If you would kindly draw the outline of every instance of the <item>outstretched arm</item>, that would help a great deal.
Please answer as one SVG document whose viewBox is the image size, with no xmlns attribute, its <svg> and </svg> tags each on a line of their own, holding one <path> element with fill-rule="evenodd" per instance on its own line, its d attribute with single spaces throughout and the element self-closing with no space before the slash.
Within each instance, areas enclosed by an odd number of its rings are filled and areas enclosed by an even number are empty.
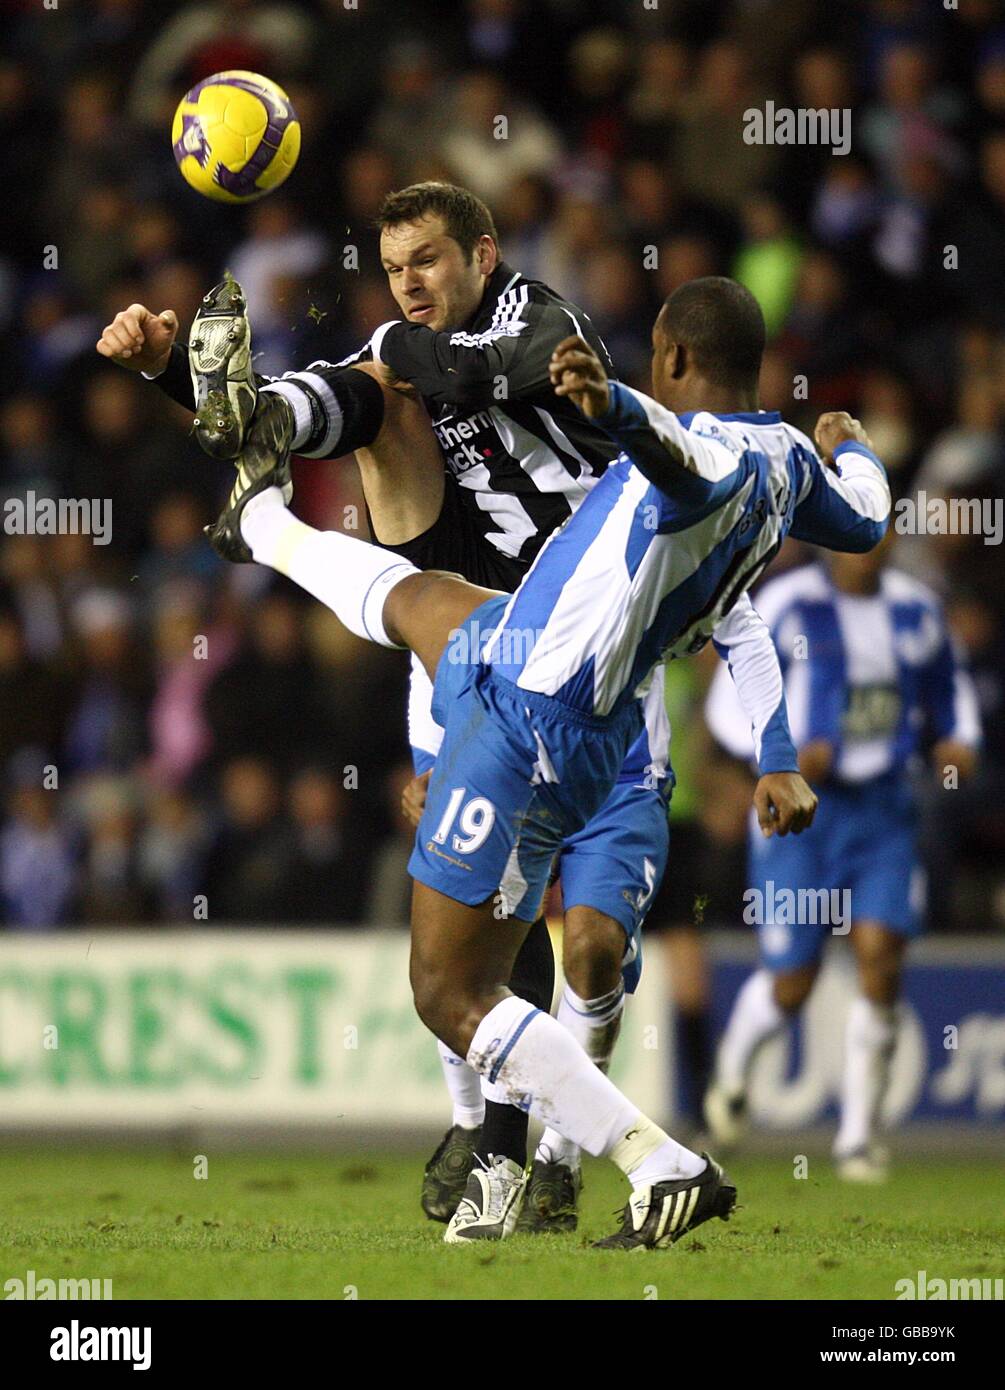
<svg viewBox="0 0 1005 1390">
<path fill-rule="evenodd" d="M 712 633 L 716 649 L 727 663 L 739 697 L 750 723 L 760 776 L 753 798 L 762 832 L 767 838 L 775 834 L 799 833 L 812 823 L 818 800 L 799 773 L 797 754 L 790 735 L 781 669 L 769 629 L 745 592 Z"/>
<path fill-rule="evenodd" d="M 523 282 L 502 295 L 491 325 L 483 332 L 434 331 L 422 325 L 393 321 L 379 327 L 370 342 L 374 357 L 399 378 L 410 383 L 422 396 L 443 398 L 458 408 L 469 410 L 487 409 L 506 400 L 547 397 L 553 392 L 549 366 L 554 345 L 572 327 L 580 327 L 570 311 L 555 301 L 532 297 L 530 286 Z M 592 350 L 605 367 L 610 365 L 598 336 Z"/>
<path fill-rule="evenodd" d="M 306 456 L 323 458 L 351 453 L 374 443 L 384 422 L 384 399 L 379 382 L 365 370 L 350 370 L 349 365 L 318 362 L 301 372 L 277 378 L 254 374 L 261 395 L 255 415 L 268 408 L 289 409 L 293 422 L 292 452 Z M 119 312 L 103 332 L 95 347 L 100 355 L 153 381 L 174 401 L 194 413 L 195 399 L 186 346 L 177 343 L 178 319 L 171 309 L 156 315 L 139 303 Z M 352 367 L 361 366 L 369 354 L 366 348 L 352 358 Z M 277 396 L 286 404 L 278 407 Z"/>
<path fill-rule="evenodd" d="M 813 433 L 824 460 L 805 448 L 797 449 L 797 463 L 802 472 L 791 531 L 793 538 L 838 551 L 861 552 L 872 550 L 885 535 L 892 501 L 885 471 L 860 423 L 845 412 L 829 412 L 821 416 Z"/>
<path fill-rule="evenodd" d="M 561 342 L 553 353 L 549 368 L 556 395 L 569 397 L 619 445 L 648 480 L 676 503 L 701 506 L 714 502 L 716 487 L 729 491 L 739 457 L 725 443 L 689 432 L 676 415 L 645 394 L 609 379 L 606 368 L 589 345 L 580 337 L 570 337 Z"/>
</svg>

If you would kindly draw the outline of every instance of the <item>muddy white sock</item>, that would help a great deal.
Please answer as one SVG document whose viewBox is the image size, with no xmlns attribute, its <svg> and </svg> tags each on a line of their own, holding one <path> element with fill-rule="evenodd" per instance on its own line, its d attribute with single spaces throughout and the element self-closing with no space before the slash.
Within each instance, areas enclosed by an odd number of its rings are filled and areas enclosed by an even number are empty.
<svg viewBox="0 0 1005 1390">
<path fill-rule="evenodd" d="M 595 1065 L 567 1030 L 558 1021 L 515 996 L 507 996 L 481 1019 L 466 1060 L 492 1083 L 501 1082 L 517 1104 L 530 1096 L 529 1113 L 593 1155 L 609 1157 L 635 1182 L 694 1175 L 706 1166 L 703 1159 L 680 1146 L 640 1112 Z"/>
<path fill-rule="evenodd" d="M 558 1022 L 568 1030 L 595 1064 L 606 1075 L 621 1024 L 625 1002 L 624 986 L 620 981 L 618 987 L 610 993 L 592 1000 L 584 1000 L 566 984 L 560 1001 L 557 1016 Z M 542 1133 L 535 1156 L 544 1163 L 561 1163 L 573 1169 L 580 1167 L 581 1155 L 577 1145 L 549 1127 Z"/>
<path fill-rule="evenodd" d="M 382 615 L 384 603 L 390 590 L 410 574 L 419 573 L 411 563 L 382 548 L 337 532 L 319 531 L 296 518 L 285 505 L 280 489 L 271 486 L 246 504 L 241 515 L 240 530 L 255 560 L 284 574 L 334 612 L 350 631 L 382 646 L 395 647 L 384 627 Z"/>
<path fill-rule="evenodd" d="M 678 1143 L 641 1114 L 638 1118 L 639 1136 L 651 1149 L 644 1157 L 638 1158 L 638 1150 L 631 1152 L 629 1145 L 640 1143 L 634 1135 L 626 1144 L 623 1161 L 616 1149 L 609 1155 L 623 1170 L 634 1188 L 645 1187 L 661 1181 L 695 1177 L 707 1168 L 706 1160 Z"/>
</svg>

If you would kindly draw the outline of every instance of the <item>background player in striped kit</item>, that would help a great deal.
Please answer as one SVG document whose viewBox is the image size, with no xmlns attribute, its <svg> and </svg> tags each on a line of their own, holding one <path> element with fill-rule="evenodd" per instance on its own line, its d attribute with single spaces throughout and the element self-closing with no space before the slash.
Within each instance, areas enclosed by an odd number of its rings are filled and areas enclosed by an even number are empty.
<svg viewBox="0 0 1005 1390">
<path fill-rule="evenodd" d="M 801 1010 L 813 988 L 830 928 L 827 923 L 793 920 L 792 900 L 779 896 L 782 890 L 847 890 L 851 913 L 850 938 L 858 971 L 858 992 L 847 1019 L 840 1125 L 833 1151 L 839 1173 L 850 1180 L 882 1181 L 888 1156 L 874 1138 L 896 1040 L 901 966 L 907 943 L 921 929 L 925 896 L 912 777 L 922 754 L 947 787 L 972 773 L 979 733 L 976 698 L 968 676 L 957 664 L 938 601 L 922 583 L 886 565 L 893 532 L 879 548 L 865 555 L 837 555 L 778 577 L 758 593 L 758 608 L 769 623 L 783 664 L 793 733 L 803 773 L 821 792 L 821 808 L 811 832 L 796 840 L 765 842 L 751 830 L 748 879 L 765 906 L 758 929 L 762 965 L 738 993 L 718 1054 L 717 1075 L 706 1097 L 705 1116 L 718 1142 L 729 1145 L 740 1137 L 746 1113 L 746 1084 L 757 1050 Z M 733 756 L 749 756 L 749 740 L 730 689 L 716 677 L 708 695 L 707 718 L 713 735 Z"/>
</svg>

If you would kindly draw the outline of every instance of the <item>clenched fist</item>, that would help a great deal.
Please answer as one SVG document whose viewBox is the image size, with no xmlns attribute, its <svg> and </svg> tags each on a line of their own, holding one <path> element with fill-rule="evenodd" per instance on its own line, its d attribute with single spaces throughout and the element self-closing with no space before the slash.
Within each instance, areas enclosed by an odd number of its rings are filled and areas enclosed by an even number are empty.
<svg viewBox="0 0 1005 1390">
<path fill-rule="evenodd" d="M 606 413 L 610 406 L 609 383 L 603 363 L 587 342 L 582 337 L 572 336 L 557 344 L 549 364 L 549 376 L 556 395 L 569 397 L 590 418 Z"/>
<path fill-rule="evenodd" d="M 790 833 L 798 834 L 811 826 L 819 800 L 799 773 L 775 773 L 762 776 L 755 787 L 754 802 L 760 828 L 766 839 L 775 835 L 784 836 Z"/>
<path fill-rule="evenodd" d="M 130 370 L 158 374 L 166 367 L 172 345 L 178 333 L 178 321 L 175 312 L 167 309 L 157 316 L 141 304 L 133 304 L 118 313 L 112 323 L 106 326 L 96 345 L 97 352 Z"/>
<path fill-rule="evenodd" d="M 842 443 L 852 441 L 861 443 L 871 449 L 873 444 L 859 421 L 843 411 L 826 412 L 820 416 L 814 430 L 814 438 L 823 459 L 827 464 L 833 464 L 833 451 Z"/>
</svg>

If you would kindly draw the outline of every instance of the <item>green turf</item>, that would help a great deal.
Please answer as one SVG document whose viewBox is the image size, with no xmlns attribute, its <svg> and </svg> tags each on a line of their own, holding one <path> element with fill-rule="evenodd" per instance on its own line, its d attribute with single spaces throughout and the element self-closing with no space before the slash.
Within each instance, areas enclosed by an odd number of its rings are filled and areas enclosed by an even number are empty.
<svg viewBox="0 0 1005 1390">
<path fill-rule="evenodd" d="M 590 1250 L 586 1242 L 615 1228 L 612 1212 L 623 1200 L 624 1184 L 609 1164 L 588 1165 L 580 1231 L 571 1237 L 517 1237 L 501 1246 L 444 1247 L 441 1228 L 422 1219 L 416 1199 L 423 1155 L 311 1156 L 208 1153 L 208 1179 L 195 1180 L 191 1154 L 161 1152 L 79 1151 L 54 1146 L 50 1149 L 0 1151 L 0 1285 L 10 1277 L 112 1278 L 115 1298 L 330 1298 L 413 1298 L 532 1299 L 893 1298 L 895 1281 L 926 1269 L 929 1278 L 1001 1277 L 1005 1222 L 1005 1180 L 994 1161 L 904 1161 L 886 1188 L 853 1188 L 837 1183 L 824 1159 L 811 1160 L 807 1179 L 796 1180 L 789 1160 L 739 1157 L 729 1164 L 743 1204 L 730 1223 L 711 1222 L 669 1251 L 630 1255 Z"/>
</svg>

